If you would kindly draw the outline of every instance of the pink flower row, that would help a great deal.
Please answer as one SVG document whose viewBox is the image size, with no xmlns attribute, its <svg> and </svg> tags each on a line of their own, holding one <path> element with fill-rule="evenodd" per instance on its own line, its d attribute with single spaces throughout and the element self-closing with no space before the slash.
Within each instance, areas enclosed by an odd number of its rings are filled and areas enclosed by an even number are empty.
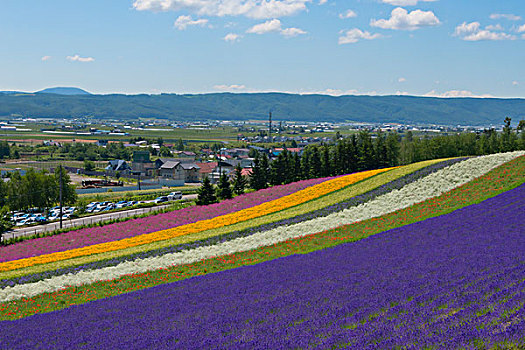
<svg viewBox="0 0 525 350">
<path fill-rule="evenodd" d="M 171 228 L 212 218 L 258 205 L 265 202 L 277 199 L 314 185 L 324 182 L 333 178 L 321 178 L 317 179 L 305 180 L 286 185 L 277 186 L 246 194 L 211 205 L 199 207 L 190 207 L 171 212 L 98 227 L 87 228 L 68 232 L 60 235 L 31 240 L 8 246 L 0 247 L 0 262 L 8 261 L 78 248 L 91 245 L 113 241 Z"/>
</svg>

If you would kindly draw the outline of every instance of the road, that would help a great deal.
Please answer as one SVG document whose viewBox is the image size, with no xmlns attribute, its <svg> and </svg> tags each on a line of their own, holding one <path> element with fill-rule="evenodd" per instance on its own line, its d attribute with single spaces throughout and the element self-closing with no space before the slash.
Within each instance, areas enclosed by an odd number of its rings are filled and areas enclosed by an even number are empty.
<svg viewBox="0 0 525 350">
<path fill-rule="evenodd" d="M 63 228 L 73 228 L 79 226 L 115 219 L 128 217 L 136 215 L 140 215 L 148 212 L 161 210 L 169 206 L 171 203 L 169 204 L 165 204 L 152 207 L 133 209 L 110 213 L 106 213 L 74 219 L 63 220 Z M 1 239 L 9 239 L 17 237 L 28 236 L 43 232 L 53 231 L 60 228 L 60 223 L 57 222 L 50 223 L 41 225 L 22 228 L 17 228 L 5 233 Z M 191 194 L 189 195 L 184 195 L 182 199 L 185 200 L 192 200 L 197 198 L 197 194 Z"/>
</svg>

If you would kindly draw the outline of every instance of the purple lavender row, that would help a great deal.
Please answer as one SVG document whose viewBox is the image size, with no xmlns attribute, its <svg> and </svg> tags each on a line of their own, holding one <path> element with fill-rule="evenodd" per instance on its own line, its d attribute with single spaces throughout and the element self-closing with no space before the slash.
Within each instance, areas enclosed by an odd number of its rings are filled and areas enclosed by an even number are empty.
<svg viewBox="0 0 525 350">
<path fill-rule="evenodd" d="M 464 160 L 468 158 L 458 158 L 437 163 L 418 170 L 363 194 L 351 198 L 342 202 L 291 218 L 278 221 L 234 232 L 184 244 L 171 246 L 159 249 L 137 253 L 131 255 L 98 261 L 91 263 L 34 274 L 8 279 L 0 280 L 0 288 L 22 284 L 35 282 L 55 276 L 82 271 L 118 265 L 123 262 L 135 260 L 193 249 L 204 246 L 209 246 L 228 241 L 241 237 L 249 236 L 258 232 L 267 231 L 280 226 L 285 226 L 327 215 L 343 210 L 347 208 L 368 202 L 379 196 L 401 188 L 408 184 L 439 170 Z"/>
<path fill-rule="evenodd" d="M 302 255 L 296 255 L 259 264 L 188 279 L 24 319 L 0 322 L 0 345 L 12 349 L 26 349 L 40 346 L 52 349 L 68 349 L 82 346 L 87 349 L 140 348 L 223 349 L 331 348 L 344 347 L 360 349 L 398 348 L 472 348 L 481 343 L 487 348 L 499 342 L 511 342 L 520 346 L 525 344 L 525 261 L 524 257 L 525 243 L 522 214 L 525 210 L 525 184 L 483 202 L 451 213 L 385 232 L 360 241 Z"/>
</svg>

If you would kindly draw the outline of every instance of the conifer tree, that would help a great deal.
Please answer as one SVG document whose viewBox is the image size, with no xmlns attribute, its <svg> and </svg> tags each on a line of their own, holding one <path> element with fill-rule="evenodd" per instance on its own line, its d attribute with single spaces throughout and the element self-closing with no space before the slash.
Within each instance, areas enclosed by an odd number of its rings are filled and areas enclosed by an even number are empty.
<svg viewBox="0 0 525 350">
<path fill-rule="evenodd" d="M 218 202 L 217 201 L 217 197 L 216 199 L 214 188 L 209 178 L 206 176 L 203 180 L 202 186 L 199 188 L 198 193 L 198 197 L 196 203 L 198 205 L 206 205 L 214 203 Z"/>
<path fill-rule="evenodd" d="M 242 167 L 238 163 L 234 170 L 233 181 L 233 192 L 235 195 L 239 195 L 244 194 L 247 182 L 246 178 L 242 175 Z"/>
<path fill-rule="evenodd" d="M 253 164 L 252 173 L 249 180 L 250 182 L 250 187 L 255 190 L 259 190 L 268 187 L 268 160 L 266 155 L 260 156 L 260 154 L 257 154 L 254 160 Z"/>
<path fill-rule="evenodd" d="M 230 183 L 228 180 L 228 177 L 225 172 L 223 172 L 220 177 L 217 189 L 217 197 L 220 199 L 231 199 L 232 197 L 232 191 Z"/>
</svg>

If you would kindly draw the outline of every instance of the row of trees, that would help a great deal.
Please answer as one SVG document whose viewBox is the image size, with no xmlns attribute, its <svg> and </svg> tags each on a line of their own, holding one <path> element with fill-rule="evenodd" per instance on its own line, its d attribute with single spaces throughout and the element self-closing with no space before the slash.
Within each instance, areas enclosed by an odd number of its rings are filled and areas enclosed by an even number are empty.
<svg viewBox="0 0 525 350">
<path fill-rule="evenodd" d="M 60 177 L 62 177 L 62 198 L 64 204 L 75 204 L 77 197 L 74 186 L 71 183 L 69 176 L 64 168 L 58 167 L 53 174 L 49 174 L 45 170 L 37 171 L 31 168 L 23 176 L 16 172 L 11 174 L 10 181 L 6 182 L 0 181 L 0 207 L 5 207 L 12 211 L 28 209 L 29 208 L 49 208 L 59 203 L 60 185 Z"/>
<path fill-rule="evenodd" d="M 308 146 L 301 154 L 289 152 L 286 148 L 271 162 L 266 154 L 256 153 L 251 175 L 247 180 L 242 176 L 240 167 L 236 168 L 234 175 L 229 182 L 227 176 L 222 174 L 216 190 L 206 178 L 199 194 L 198 204 L 203 205 L 215 202 L 219 199 L 231 199 L 231 193 L 242 194 L 247 184 L 255 191 L 270 186 L 284 184 L 306 179 L 332 176 L 368 170 L 408 164 L 425 160 L 452 157 L 482 155 L 519 150 L 525 150 L 525 121 L 521 120 L 516 130 L 511 129 L 511 119 L 506 117 L 503 131 L 499 133 L 492 129 L 479 133 L 463 133 L 430 137 L 416 137 L 409 131 L 403 138 L 396 132 L 372 134 L 366 129 L 347 138 L 342 138 L 331 144 Z"/>
<path fill-rule="evenodd" d="M 198 197 L 196 203 L 198 205 L 206 205 L 218 202 L 219 200 L 230 199 L 235 195 L 239 195 L 243 194 L 248 183 L 248 181 L 242 174 L 242 168 L 238 164 L 233 173 L 233 175 L 230 180 L 225 173 L 221 174 L 216 189 L 211 183 L 210 179 L 206 176 L 203 180 L 202 186 L 198 189 Z"/>
<path fill-rule="evenodd" d="M 398 133 L 392 132 L 373 135 L 367 130 L 363 130 L 347 138 L 341 139 L 332 144 L 308 146 L 301 155 L 284 150 L 270 163 L 266 154 L 259 154 L 255 157 L 253 169 L 250 179 L 250 187 L 257 190 L 273 185 L 285 184 L 304 179 L 324 177 L 407 164 L 432 159 L 463 156 L 473 156 L 520 150 L 525 150 L 525 121 L 521 121 L 517 129 L 513 130 L 510 126 L 511 119 L 507 117 L 503 131 L 499 133 L 491 129 L 480 133 L 464 133 L 431 137 L 416 137 L 410 131 L 402 138 Z"/>
</svg>

